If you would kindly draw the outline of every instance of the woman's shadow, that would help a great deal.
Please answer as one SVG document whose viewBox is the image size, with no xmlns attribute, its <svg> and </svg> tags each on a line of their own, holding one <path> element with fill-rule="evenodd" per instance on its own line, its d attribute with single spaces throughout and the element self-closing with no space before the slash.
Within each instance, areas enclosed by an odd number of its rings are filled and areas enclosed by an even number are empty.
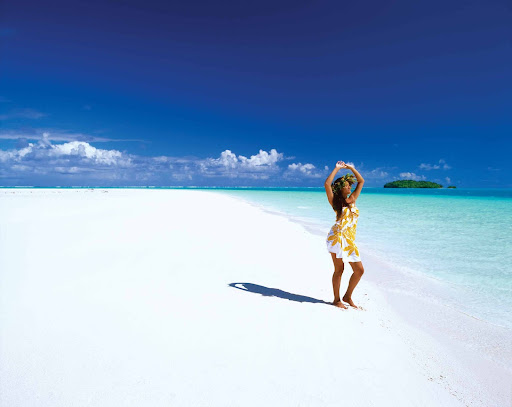
<svg viewBox="0 0 512 407">
<path fill-rule="evenodd" d="M 245 291 L 254 293 L 259 294 L 263 296 L 270 297 L 276 297 L 286 299 L 292 301 L 299 302 L 318 303 L 332 305 L 331 303 L 325 301 L 310 297 L 291 293 L 278 289 L 274 288 L 270 288 L 263 286 L 255 284 L 249 283 L 230 283 L 229 286 L 235 288 Z"/>
</svg>

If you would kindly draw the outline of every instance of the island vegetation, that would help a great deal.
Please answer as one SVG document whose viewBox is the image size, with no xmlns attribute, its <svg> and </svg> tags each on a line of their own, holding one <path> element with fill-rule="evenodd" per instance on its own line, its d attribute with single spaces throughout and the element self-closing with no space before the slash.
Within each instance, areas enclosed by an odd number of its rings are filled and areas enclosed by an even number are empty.
<svg viewBox="0 0 512 407">
<path fill-rule="evenodd" d="M 426 181 L 403 180 L 399 180 L 384 184 L 384 188 L 442 188 L 443 186 L 437 183 Z"/>
<path fill-rule="evenodd" d="M 457 187 L 455 186 L 448 186 L 447 188 L 451 189 L 455 189 Z"/>
</svg>

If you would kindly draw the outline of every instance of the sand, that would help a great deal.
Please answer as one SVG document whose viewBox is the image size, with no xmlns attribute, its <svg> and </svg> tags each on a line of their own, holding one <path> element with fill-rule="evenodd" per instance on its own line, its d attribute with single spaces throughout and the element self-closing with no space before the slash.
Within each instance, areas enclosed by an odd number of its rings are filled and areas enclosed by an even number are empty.
<svg viewBox="0 0 512 407">
<path fill-rule="evenodd" d="M 341 310 L 327 303 L 332 300 L 332 264 L 323 239 L 281 216 L 270 214 L 227 195 L 194 190 L 42 189 L 0 189 L 0 405 L 4 406 L 262 406 L 511 406 L 511 370 L 488 359 L 481 349 L 471 349 L 443 336 L 439 328 L 414 325 L 417 304 L 405 304 L 383 293 L 372 273 L 383 272 L 374 261 L 365 261 L 366 271 L 353 297 L 365 310 Z M 342 291 L 346 286 L 350 273 L 348 269 L 342 279 Z"/>
</svg>

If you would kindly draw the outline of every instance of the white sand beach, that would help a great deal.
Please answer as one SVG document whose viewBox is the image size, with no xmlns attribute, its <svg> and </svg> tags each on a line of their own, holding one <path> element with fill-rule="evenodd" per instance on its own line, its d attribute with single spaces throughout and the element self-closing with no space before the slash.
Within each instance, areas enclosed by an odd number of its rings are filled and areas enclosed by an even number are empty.
<svg viewBox="0 0 512 407">
<path fill-rule="evenodd" d="M 509 360 L 500 365 L 482 349 L 457 343 L 457 334 L 466 328 L 465 319 L 454 318 L 452 333 L 437 327 L 435 309 L 425 315 L 422 304 L 391 297 L 379 289 L 378 281 L 385 271 L 375 259 L 363 258 L 366 271 L 352 298 L 365 310 L 342 310 L 332 306 L 332 264 L 323 239 L 281 216 L 270 214 L 228 195 L 194 190 L 80 189 L 0 189 L 0 405 L 8 407 L 131 406 L 465 406 L 511 406 L 512 381 Z M 347 285 L 350 272 L 347 268 L 342 279 L 342 291 Z M 510 342 L 491 345 L 510 349 Z"/>
</svg>

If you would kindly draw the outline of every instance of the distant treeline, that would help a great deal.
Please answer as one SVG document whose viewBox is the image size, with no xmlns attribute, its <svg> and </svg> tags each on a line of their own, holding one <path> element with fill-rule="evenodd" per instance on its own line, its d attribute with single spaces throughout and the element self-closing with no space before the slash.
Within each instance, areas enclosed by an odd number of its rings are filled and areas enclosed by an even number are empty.
<svg viewBox="0 0 512 407">
<path fill-rule="evenodd" d="M 384 188 L 442 188 L 443 186 L 437 183 L 426 181 L 403 180 L 399 180 L 397 181 L 389 182 L 384 185 Z"/>
</svg>

